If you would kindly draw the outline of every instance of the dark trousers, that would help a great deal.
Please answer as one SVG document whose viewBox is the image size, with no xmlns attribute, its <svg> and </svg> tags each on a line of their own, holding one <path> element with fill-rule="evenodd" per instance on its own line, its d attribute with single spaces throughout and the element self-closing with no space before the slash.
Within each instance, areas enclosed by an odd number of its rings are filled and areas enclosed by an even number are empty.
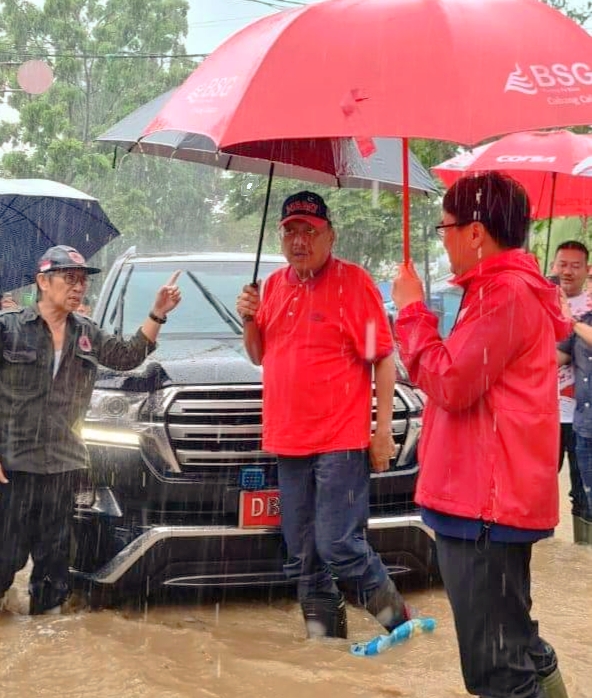
<svg viewBox="0 0 592 698">
<path fill-rule="evenodd" d="M 588 516 L 588 509 L 587 500 L 583 485 L 580 471 L 577 463 L 576 440 L 576 436 L 571 423 L 561 423 L 560 439 L 559 470 L 561 470 L 564 460 L 566 454 L 568 458 L 570 479 L 570 488 L 569 495 L 572 507 L 572 515 L 587 518 L 592 518 L 592 516 Z"/>
<path fill-rule="evenodd" d="M 78 477 L 77 471 L 48 475 L 44 475 L 13 471 L 6 473 L 10 483 L 0 486 L 0 597 L 12 584 L 16 573 L 25 566 L 30 554 L 34 563 L 29 585 L 29 593 L 31 597 L 31 613 L 39 613 L 62 604 L 69 595 L 69 573 L 70 539 L 74 501 L 74 492 Z"/>
<path fill-rule="evenodd" d="M 530 566 L 532 543 L 515 544 L 492 542 L 486 539 L 477 541 L 452 538 L 437 534 L 436 539 L 439 566 L 453 612 L 464 680 L 469 693 L 487 698 L 543 698 L 537 678 L 549 675 L 558 666 L 553 648 L 540 638 L 537 623 L 531 619 Z"/>
<path fill-rule="evenodd" d="M 588 521 L 592 522 L 592 438 L 584 437 L 578 434 L 576 436 L 576 444 L 577 464 L 579 473 L 581 480 L 583 504 L 580 516 Z"/>
<path fill-rule="evenodd" d="M 282 531 L 287 546 L 288 560 L 284 567 L 286 577 L 298 580 L 298 597 L 301 602 L 308 598 L 339 595 L 334 576 L 343 584 L 351 598 L 354 594 L 361 604 L 388 579 L 388 573 L 380 558 L 368 544 L 365 533 L 369 514 L 369 496 L 370 470 L 367 450 L 326 453 L 307 457 L 280 457 L 278 461 L 278 476 L 281 495 L 282 519 Z"/>
</svg>

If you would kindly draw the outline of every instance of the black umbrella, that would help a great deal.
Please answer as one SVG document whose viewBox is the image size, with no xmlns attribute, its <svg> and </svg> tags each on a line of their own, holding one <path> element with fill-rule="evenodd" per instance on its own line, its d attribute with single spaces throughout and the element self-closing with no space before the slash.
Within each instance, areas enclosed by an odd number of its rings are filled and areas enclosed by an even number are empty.
<svg viewBox="0 0 592 698">
<path fill-rule="evenodd" d="M 96 199 L 76 189 L 54 181 L 37 179 L 0 179 L 0 290 L 4 292 L 33 283 L 37 270 L 37 261 L 49 247 L 62 244 L 74 247 L 85 257 L 90 257 L 120 234 L 105 213 Z"/>
</svg>

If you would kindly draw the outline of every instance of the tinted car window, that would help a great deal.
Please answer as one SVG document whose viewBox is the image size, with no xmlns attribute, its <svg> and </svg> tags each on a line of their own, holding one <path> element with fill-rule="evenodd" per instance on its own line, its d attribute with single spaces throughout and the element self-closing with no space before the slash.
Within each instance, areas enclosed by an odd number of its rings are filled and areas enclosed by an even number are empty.
<svg viewBox="0 0 592 698">
<path fill-rule="evenodd" d="M 199 262 L 180 265 L 155 263 L 132 263 L 124 265 L 110 298 L 101 324 L 109 332 L 116 331 L 121 325 L 123 336 L 131 336 L 146 319 L 147 305 L 157 289 L 167 282 L 176 269 L 182 268 L 183 272 L 177 282 L 181 290 L 183 301 L 169 317 L 160 334 L 161 341 L 174 335 L 222 335 L 233 334 L 233 330 L 213 305 L 208 302 L 199 287 L 200 283 L 235 315 L 236 296 L 243 286 L 251 281 L 253 272 L 253 262 Z M 259 276 L 264 279 L 282 263 L 261 262 Z M 121 320 L 121 309 L 123 309 L 123 320 Z"/>
</svg>

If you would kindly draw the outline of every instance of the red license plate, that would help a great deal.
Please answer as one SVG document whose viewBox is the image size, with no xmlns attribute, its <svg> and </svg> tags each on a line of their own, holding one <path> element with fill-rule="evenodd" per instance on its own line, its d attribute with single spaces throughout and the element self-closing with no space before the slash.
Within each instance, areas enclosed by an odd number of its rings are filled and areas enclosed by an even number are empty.
<svg viewBox="0 0 592 698">
<path fill-rule="evenodd" d="M 281 519 L 280 506 L 280 494 L 279 490 L 268 490 L 250 491 L 244 490 L 240 492 L 239 509 L 239 525 L 241 528 L 256 527 L 276 527 L 280 526 Z"/>
</svg>

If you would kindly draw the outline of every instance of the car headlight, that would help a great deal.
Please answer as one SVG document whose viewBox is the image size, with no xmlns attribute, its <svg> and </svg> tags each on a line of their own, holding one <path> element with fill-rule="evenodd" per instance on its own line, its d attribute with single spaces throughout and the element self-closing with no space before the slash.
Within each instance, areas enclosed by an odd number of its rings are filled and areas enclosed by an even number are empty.
<svg viewBox="0 0 592 698">
<path fill-rule="evenodd" d="M 140 443 L 140 437 L 141 425 L 139 421 L 140 409 L 146 398 L 146 394 L 98 389 L 93 392 L 83 428 L 81 434 L 84 440 L 89 443 L 111 445 L 125 447 L 138 447 Z"/>
</svg>

